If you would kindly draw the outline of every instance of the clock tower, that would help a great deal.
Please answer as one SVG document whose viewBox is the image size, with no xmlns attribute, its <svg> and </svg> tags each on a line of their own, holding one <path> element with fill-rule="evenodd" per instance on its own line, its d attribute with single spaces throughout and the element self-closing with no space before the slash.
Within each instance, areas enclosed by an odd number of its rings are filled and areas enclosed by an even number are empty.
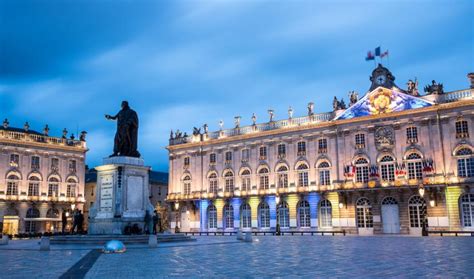
<svg viewBox="0 0 474 279">
<path fill-rule="evenodd" d="M 380 86 L 390 89 L 394 88 L 395 87 L 400 90 L 395 84 L 394 82 L 395 78 L 389 70 L 381 65 L 379 63 L 377 68 L 373 70 L 371 77 L 370 75 L 370 80 L 372 83 L 370 88 L 369 91 L 373 91 L 376 88 Z"/>
</svg>

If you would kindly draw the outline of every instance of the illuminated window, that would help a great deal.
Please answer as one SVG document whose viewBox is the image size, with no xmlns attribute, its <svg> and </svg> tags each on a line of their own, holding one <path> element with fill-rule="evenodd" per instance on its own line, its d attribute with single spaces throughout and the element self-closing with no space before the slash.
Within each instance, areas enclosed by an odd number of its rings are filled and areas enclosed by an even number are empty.
<svg viewBox="0 0 474 279">
<path fill-rule="evenodd" d="M 361 134 L 356 134 L 355 136 L 355 140 L 356 148 L 359 149 L 365 148 L 365 134 L 363 134 L 359 133 Z"/>
<path fill-rule="evenodd" d="M 19 167 L 19 155 L 17 154 L 11 154 L 10 157 L 10 166 L 15 167 Z"/>
<path fill-rule="evenodd" d="M 311 226 L 310 221 L 311 217 L 310 216 L 310 206 L 308 201 L 304 200 L 302 200 L 299 205 L 298 210 L 299 227 L 305 228 Z"/>
<path fill-rule="evenodd" d="M 230 229 L 228 228 L 234 228 L 234 211 L 232 205 L 228 204 L 227 203 L 224 207 L 223 213 L 224 221 L 224 228 Z"/>
<path fill-rule="evenodd" d="M 217 210 L 215 206 L 213 205 L 209 205 L 208 208 L 208 228 L 211 229 L 216 229 L 217 227 Z"/>
<path fill-rule="evenodd" d="M 282 166 L 277 170 L 278 186 L 280 188 L 287 188 L 288 186 L 288 169 L 286 166 Z"/>
<path fill-rule="evenodd" d="M 259 227 L 262 228 L 270 228 L 270 210 L 269 205 L 265 202 L 261 202 L 258 208 L 259 220 Z"/>
<path fill-rule="evenodd" d="M 59 195 L 59 181 L 57 178 L 53 177 L 49 179 L 48 184 L 48 197 L 58 197 Z"/>
<path fill-rule="evenodd" d="M 241 224 L 242 228 L 250 228 L 252 227 L 251 222 L 251 208 L 249 204 L 246 203 L 241 206 Z"/>
<path fill-rule="evenodd" d="M 190 176 L 186 176 L 183 180 L 183 192 L 186 196 L 187 195 L 191 194 L 191 178 Z"/>
<path fill-rule="evenodd" d="M 77 182 L 72 178 L 71 178 L 67 180 L 67 186 L 66 197 L 76 197 L 76 184 Z"/>
<path fill-rule="evenodd" d="M 233 192 L 234 190 L 234 176 L 232 171 L 229 171 L 225 173 L 225 192 Z"/>
<path fill-rule="evenodd" d="M 332 206 L 329 200 L 324 200 L 320 202 L 320 223 L 322 228 L 327 228 L 332 227 Z"/>
<path fill-rule="evenodd" d="M 455 123 L 456 133 L 456 138 L 469 138 L 468 123 L 466 120 L 460 120 Z"/>
<path fill-rule="evenodd" d="M 364 158 L 360 158 L 355 161 L 356 172 L 356 182 L 367 183 L 369 180 L 369 168 L 368 161 Z"/>
<path fill-rule="evenodd" d="M 372 228 L 373 226 L 373 222 L 372 207 L 368 199 L 366 198 L 361 198 L 357 201 L 356 205 L 357 217 L 357 226 L 360 228 Z"/>
<path fill-rule="evenodd" d="M 289 228 L 289 211 L 288 204 L 285 202 L 281 202 L 277 207 L 277 221 L 281 228 Z"/>
<path fill-rule="evenodd" d="M 31 169 L 34 170 L 39 170 L 40 168 L 40 157 L 38 156 L 32 156 L 31 159 Z"/>
<path fill-rule="evenodd" d="M 395 179 L 395 165 L 394 158 L 390 156 L 384 156 L 380 161 L 380 167 L 381 179 L 384 181 L 394 181 Z"/>
<path fill-rule="evenodd" d="M 246 191 L 252 190 L 251 189 L 251 185 L 250 172 L 247 168 L 246 170 L 242 171 L 241 175 L 242 185 L 241 190 Z"/>
<path fill-rule="evenodd" d="M 265 146 L 261 146 L 259 149 L 259 156 L 260 160 L 265 160 L 267 157 L 267 148 Z"/>
<path fill-rule="evenodd" d="M 210 164 L 215 164 L 216 162 L 216 153 L 211 153 L 209 158 L 210 162 Z"/>
<path fill-rule="evenodd" d="M 418 228 L 422 227 L 423 217 L 426 213 L 426 203 L 424 199 L 419 196 L 413 196 L 409 201 L 409 211 L 410 227 L 417 228 Z"/>
<path fill-rule="evenodd" d="M 9 175 L 7 178 L 7 190 L 6 195 L 18 195 L 18 189 L 19 181 L 19 177 L 15 175 Z"/>
<path fill-rule="evenodd" d="M 308 175 L 308 166 L 305 164 L 303 163 L 299 165 L 297 169 L 298 175 L 298 186 L 301 187 L 305 187 L 309 186 Z"/>
<path fill-rule="evenodd" d="M 28 192 L 28 196 L 39 196 L 39 186 L 40 180 L 39 178 L 35 176 L 31 176 L 29 179 Z"/>
<path fill-rule="evenodd" d="M 268 168 L 262 168 L 261 170 L 260 168 L 258 175 L 259 173 L 259 185 L 260 189 L 269 189 L 269 172 Z"/>
<path fill-rule="evenodd" d="M 461 214 L 462 226 L 465 227 L 474 227 L 474 194 L 465 194 L 461 196 L 460 201 Z"/>
<path fill-rule="evenodd" d="M 461 177 L 474 177 L 474 158 L 472 150 L 468 148 L 462 148 L 456 152 L 457 160 L 458 172 L 458 176 Z"/>
<path fill-rule="evenodd" d="M 36 223 L 38 223 L 34 220 L 28 220 L 26 221 L 25 222 L 25 232 L 30 233 L 35 233 L 36 231 Z M 26 215 L 26 219 L 40 218 L 40 213 L 38 209 L 34 208 L 29 208 L 27 211 Z"/>
<path fill-rule="evenodd" d="M 328 162 L 323 162 L 318 165 L 319 179 L 319 185 L 330 185 L 330 166 Z"/>
<path fill-rule="evenodd" d="M 327 139 L 319 139 L 318 142 L 318 153 L 327 153 Z"/>
<path fill-rule="evenodd" d="M 407 156 L 408 177 L 410 179 L 417 179 L 419 180 L 423 178 L 423 172 L 422 174 L 423 169 L 422 164 L 422 159 L 420 155 L 416 153 L 412 153 Z"/>
<path fill-rule="evenodd" d="M 213 194 L 217 195 L 218 191 L 218 179 L 216 173 L 212 173 L 209 177 L 209 193 L 213 193 Z"/>
<path fill-rule="evenodd" d="M 412 125 L 412 127 L 408 127 L 406 130 L 407 143 L 417 143 L 418 141 L 418 136 L 417 127 L 413 127 Z"/>
<path fill-rule="evenodd" d="M 302 141 L 301 141 L 297 143 L 297 155 L 300 156 L 305 156 L 306 154 L 306 142 Z"/>
<path fill-rule="evenodd" d="M 286 145 L 284 144 L 279 144 L 277 148 L 278 154 L 278 158 L 285 158 L 286 156 Z"/>
</svg>

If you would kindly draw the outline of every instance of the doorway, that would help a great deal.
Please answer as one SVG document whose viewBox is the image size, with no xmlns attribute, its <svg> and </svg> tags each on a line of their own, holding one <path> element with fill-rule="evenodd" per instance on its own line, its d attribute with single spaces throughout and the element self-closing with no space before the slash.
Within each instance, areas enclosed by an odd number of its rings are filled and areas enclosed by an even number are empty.
<svg viewBox="0 0 474 279">
<path fill-rule="evenodd" d="M 381 207 L 382 215 L 383 229 L 383 233 L 388 234 L 396 234 L 400 233 L 399 207 L 397 202 L 394 198 L 390 197 L 386 197 L 382 202 L 382 209 Z"/>
<path fill-rule="evenodd" d="M 4 216 L 3 227 L 3 234 L 13 235 L 18 234 L 19 224 L 19 217 L 17 216 Z"/>
</svg>

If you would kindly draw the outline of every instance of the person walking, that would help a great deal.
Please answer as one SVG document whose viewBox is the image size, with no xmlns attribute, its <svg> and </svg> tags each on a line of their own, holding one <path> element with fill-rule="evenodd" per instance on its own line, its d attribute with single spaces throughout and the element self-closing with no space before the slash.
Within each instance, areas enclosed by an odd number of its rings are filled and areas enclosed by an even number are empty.
<svg viewBox="0 0 474 279">
<path fill-rule="evenodd" d="M 71 229 L 71 234 L 74 234 L 74 232 L 77 228 L 78 224 L 78 218 L 79 220 L 78 213 L 77 209 L 76 209 L 73 214 L 73 225 Z"/>
<path fill-rule="evenodd" d="M 155 209 L 153 217 L 153 234 L 157 234 L 157 225 L 159 220 L 157 211 Z"/>
<path fill-rule="evenodd" d="M 145 214 L 144 221 L 144 232 L 145 234 L 149 234 L 151 233 L 150 229 L 150 225 L 152 220 L 152 216 L 150 214 L 148 210 L 147 209 Z"/>
<path fill-rule="evenodd" d="M 62 234 L 66 233 L 65 232 L 65 231 L 67 224 L 67 215 L 66 210 L 63 210 L 61 218 L 62 224 Z"/>
<path fill-rule="evenodd" d="M 84 214 L 83 216 L 82 211 L 79 210 L 78 217 L 78 233 L 81 234 L 83 233 L 83 228 L 84 218 Z"/>
</svg>

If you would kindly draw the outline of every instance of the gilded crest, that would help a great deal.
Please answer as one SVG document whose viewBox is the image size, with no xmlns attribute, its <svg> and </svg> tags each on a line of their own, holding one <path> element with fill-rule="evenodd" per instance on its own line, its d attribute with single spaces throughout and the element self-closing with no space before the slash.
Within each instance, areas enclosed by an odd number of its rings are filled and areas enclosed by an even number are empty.
<svg viewBox="0 0 474 279">
<path fill-rule="evenodd" d="M 392 100 L 392 91 L 388 89 L 384 88 L 379 88 L 374 94 L 370 96 L 370 107 L 369 107 L 371 114 L 375 114 L 388 113 L 392 112 L 391 104 Z"/>
<path fill-rule="evenodd" d="M 395 139 L 394 132 L 393 128 L 389 127 L 381 127 L 375 130 L 375 141 L 376 147 L 378 150 L 387 149 L 391 149 L 393 148 Z"/>
</svg>

